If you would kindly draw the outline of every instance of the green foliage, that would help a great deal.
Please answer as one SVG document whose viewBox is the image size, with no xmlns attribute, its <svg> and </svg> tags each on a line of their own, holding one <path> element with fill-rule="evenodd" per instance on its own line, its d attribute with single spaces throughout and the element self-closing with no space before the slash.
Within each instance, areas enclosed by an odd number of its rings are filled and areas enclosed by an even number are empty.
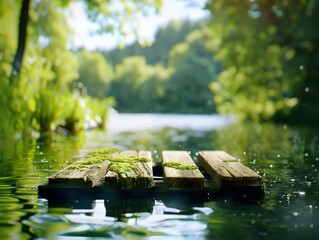
<svg viewBox="0 0 319 240">
<path fill-rule="evenodd" d="M 80 73 L 88 75 L 82 76 L 81 81 L 87 83 L 89 91 L 92 95 L 102 97 L 96 100 L 69 90 L 78 76 L 78 63 L 75 55 L 69 48 L 70 44 L 69 39 L 71 32 L 66 20 L 67 8 L 71 1 L 31 1 L 29 13 L 29 22 L 27 32 L 27 40 L 20 77 L 10 83 L 8 78 L 11 71 L 11 66 L 16 49 L 18 34 L 19 16 L 21 5 L 21 1 L 0 1 L 0 7 L 0 63 L 0 138 L 11 138 L 23 134 L 31 134 L 35 131 L 50 133 L 58 127 L 64 127 L 69 132 L 76 133 L 86 128 L 99 126 L 104 128 L 108 110 L 113 104 L 113 98 L 104 98 L 108 82 L 112 76 L 112 70 L 102 57 L 98 54 L 92 54 L 81 52 L 80 64 L 82 64 Z M 89 6 L 94 6 L 95 2 L 89 2 Z M 99 10 L 94 7 L 88 12 Z M 149 1 L 143 1 L 146 5 Z M 87 69 L 83 70 L 85 64 Z M 106 1 L 102 3 L 110 3 Z"/>
<path fill-rule="evenodd" d="M 149 68 L 151 69 L 150 74 L 146 80 L 142 83 L 138 90 L 140 98 L 139 109 L 140 112 L 160 112 L 164 111 L 163 101 L 162 100 L 165 94 L 165 84 L 169 77 L 169 71 L 160 64 L 157 64 Z"/>
<path fill-rule="evenodd" d="M 212 101 L 213 96 L 208 87 L 210 83 L 216 79 L 218 63 L 212 58 L 213 54 L 207 50 L 204 44 L 204 36 L 202 31 L 194 31 L 188 35 L 185 42 L 175 45 L 169 54 L 169 66 L 171 69 L 171 75 L 165 85 L 165 95 L 163 100 L 166 107 L 165 112 L 186 113 L 195 113 L 199 114 L 204 113 L 212 113 L 215 111 Z"/>
<path fill-rule="evenodd" d="M 137 56 L 135 57 L 128 57 L 124 59 L 122 63 L 117 65 L 115 68 L 115 77 L 111 84 L 110 93 L 115 97 L 117 105 L 120 109 L 120 110 L 129 112 L 132 111 L 137 111 L 142 108 L 140 107 L 141 101 L 139 91 L 140 86 L 147 80 L 152 73 L 152 67 L 146 64 L 145 58 L 141 56 Z"/>
<path fill-rule="evenodd" d="M 139 24 L 139 19 L 155 13 L 161 8 L 162 4 L 162 0 L 142 0 L 138 1 L 134 0 L 122 0 L 114 2 L 109 0 L 85 0 L 88 16 L 93 22 L 99 24 L 99 30 L 97 31 L 101 33 L 106 32 L 111 32 L 118 37 L 121 42 L 133 34 L 139 37 L 139 33 L 137 27 Z"/>
<path fill-rule="evenodd" d="M 171 21 L 168 25 L 161 28 L 157 31 L 155 35 L 153 44 L 145 47 L 138 42 L 124 48 L 118 48 L 103 54 L 112 62 L 113 66 L 122 62 L 124 58 L 132 56 L 144 56 L 147 63 L 152 65 L 161 64 L 166 66 L 168 61 L 168 52 L 177 44 L 184 41 L 186 36 L 191 32 L 199 28 L 203 23 L 198 23 L 187 21 Z"/>
<path fill-rule="evenodd" d="M 213 57 L 213 53 L 209 51 L 205 45 L 205 34 L 201 28 L 190 33 L 194 26 L 201 26 L 202 23 L 178 22 L 173 22 L 166 27 L 158 31 L 156 40 L 152 46 L 144 49 L 139 47 L 135 44 L 119 51 L 112 51 L 106 55 L 110 58 L 117 55 L 119 59 L 124 59 L 121 63 L 115 65 L 115 79 L 111 82 L 110 95 L 114 95 L 117 105 L 117 109 L 122 112 L 158 112 L 181 113 L 212 113 L 216 111 L 212 100 L 213 96 L 208 84 L 215 80 L 220 67 Z M 144 54 L 139 56 L 128 56 L 135 53 Z M 156 64 L 148 64 L 145 62 L 156 62 Z M 151 60 L 150 56 L 156 56 Z"/>
<path fill-rule="evenodd" d="M 114 106 L 114 101 L 113 97 L 104 98 L 98 99 L 100 98 L 94 98 L 86 97 L 86 120 L 87 124 L 93 124 L 86 127 L 88 128 L 92 128 L 97 127 L 104 129 L 105 129 L 108 118 L 108 113 L 110 108 Z"/>
<path fill-rule="evenodd" d="M 97 52 L 93 53 L 82 50 L 82 51 L 78 53 L 79 63 L 79 76 L 78 81 L 82 83 L 87 91 L 87 94 L 93 97 L 97 97 L 101 98 L 105 97 L 106 93 L 108 89 L 108 85 L 113 76 L 113 70 L 102 55 Z"/>
<path fill-rule="evenodd" d="M 249 1 L 241 2 L 233 0 L 229 1 L 216 0 L 211 2 L 208 7 L 212 13 L 212 19 L 209 26 L 211 38 L 209 42 L 210 47 L 216 52 L 216 58 L 222 62 L 224 69 L 218 77 L 218 81 L 211 84 L 211 88 L 214 93 L 218 111 L 222 113 L 236 113 L 241 120 L 248 119 L 256 121 L 273 119 L 279 113 L 282 120 L 294 111 L 299 114 L 289 119 L 295 121 L 303 121 L 300 117 L 302 111 L 308 123 L 318 118 L 318 112 L 315 108 L 319 103 L 314 96 L 318 94 L 319 84 L 314 80 L 314 73 L 318 68 L 319 62 L 317 58 L 318 50 L 315 46 L 318 36 L 315 23 L 319 10 L 319 3 L 315 1 L 307 1 L 299 0 L 293 3 L 286 1 Z"/>
</svg>

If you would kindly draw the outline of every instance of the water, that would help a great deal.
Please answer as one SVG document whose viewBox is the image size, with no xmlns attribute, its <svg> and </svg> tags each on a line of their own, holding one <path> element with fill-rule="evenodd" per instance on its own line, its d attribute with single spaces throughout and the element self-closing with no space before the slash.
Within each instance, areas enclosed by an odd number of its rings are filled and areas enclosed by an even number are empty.
<svg viewBox="0 0 319 240">
<path fill-rule="evenodd" d="M 16 143 L 2 142 L 0 148 L 0 239 L 180 239 L 315 239 L 319 237 L 319 190 L 318 185 L 319 149 L 318 130 L 310 128 L 295 128 L 270 124 L 258 125 L 238 124 L 222 125 L 225 119 L 211 116 L 213 123 L 207 128 L 200 119 L 200 126 L 196 128 L 196 116 L 192 116 L 191 127 L 186 124 L 177 128 L 167 123 L 176 123 L 175 117 L 161 126 L 155 114 L 151 123 L 153 127 L 147 126 L 134 132 L 128 132 L 127 126 L 121 130 L 119 126 L 107 132 L 93 131 L 74 137 L 68 137 L 56 135 L 51 139 L 28 140 L 24 139 Z M 100 197 L 89 201 L 82 199 L 58 205 L 37 196 L 37 185 L 46 182 L 46 178 L 64 166 L 67 161 L 75 161 L 88 152 L 99 147 L 119 147 L 123 149 L 146 149 L 152 151 L 155 161 L 160 161 L 160 151 L 166 149 L 188 150 L 195 159 L 197 150 L 218 149 L 224 150 L 241 159 L 242 163 L 257 171 L 263 178 L 266 187 L 264 197 L 256 199 L 237 199 L 230 195 L 212 196 L 209 200 L 189 201 L 171 198 L 154 199 L 150 198 L 111 200 L 107 197 Z M 127 125 L 134 127 L 134 116 L 127 117 Z"/>
</svg>

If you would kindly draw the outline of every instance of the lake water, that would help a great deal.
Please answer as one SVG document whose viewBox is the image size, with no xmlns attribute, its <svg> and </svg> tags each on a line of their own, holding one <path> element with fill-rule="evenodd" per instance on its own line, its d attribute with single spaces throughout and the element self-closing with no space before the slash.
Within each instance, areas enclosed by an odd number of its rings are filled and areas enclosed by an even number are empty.
<svg viewBox="0 0 319 240">
<path fill-rule="evenodd" d="M 42 138 L 37 140 L 23 139 L 15 143 L 2 142 L 0 148 L 0 239 L 235 239 L 315 239 L 319 237 L 319 190 L 318 186 L 319 148 L 319 130 L 307 127 L 295 128 L 284 125 L 265 124 L 261 125 L 235 123 L 230 116 L 158 115 L 151 114 L 143 115 L 112 114 L 110 121 L 111 130 L 105 131 L 90 131 L 78 136 L 67 136 L 55 135 L 51 138 Z M 84 197 L 72 202 L 66 202 L 58 205 L 38 196 L 37 185 L 47 182 L 46 178 L 65 166 L 66 162 L 76 161 L 90 151 L 102 147 L 117 147 L 123 149 L 144 149 L 152 151 L 154 160 L 159 162 L 161 150 L 177 149 L 189 151 L 196 160 L 196 151 L 214 149 L 225 150 L 261 175 L 265 184 L 265 195 L 257 199 L 238 199 L 230 195 L 224 195 L 197 202 L 148 198 L 136 199 L 120 199 L 114 203 L 103 197 L 88 202 Z"/>
</svg>

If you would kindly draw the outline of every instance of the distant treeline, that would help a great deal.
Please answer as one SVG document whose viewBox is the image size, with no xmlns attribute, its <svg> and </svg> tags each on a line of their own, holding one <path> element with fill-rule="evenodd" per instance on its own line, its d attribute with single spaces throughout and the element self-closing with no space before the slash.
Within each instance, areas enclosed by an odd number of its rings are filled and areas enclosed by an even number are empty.
<svg viewBox="0 0 319 240">
<path fill-rule="evenodd" d="M 205 21 L 196 23 L 187 21 L 179 22 L 176 21 L 158 30 L 155 36 L 155 41 L 151 46 L 145 47 L 140 46 L 137 42 L 122 49 L 117 49 L 102 53 L 106 60 L 104 64 L 104 75 L 99 69 L 95 69 L 94 72 L 101 72 L 100 79 L 93 73 L 93 69 L 98 67 L 97 61 L 93 63 L 92 58 L 100 58 L 99 53 L 90 53 L 83 51 L 79 53 L 80 57 L 80 77 L 79 81 L 83 83 L 89 94 L 93 96 L 100 97 L 107 95 L 114 96 L 116 103 L 116 109 L 121 112 L 152 112 L 175 113 L 186 113 L 207 114 L 215 112 L 215 107 L 213 101 L 213 94 L 208 85 L 217 79 L 217 74 L 221 68 L 219 63 L 215 61 L 213 53 L 206 48 L 205 43 L 205 33 L 203 29 Z M 99 79 L 100 84 L 96 84 Z"/>
</svg>

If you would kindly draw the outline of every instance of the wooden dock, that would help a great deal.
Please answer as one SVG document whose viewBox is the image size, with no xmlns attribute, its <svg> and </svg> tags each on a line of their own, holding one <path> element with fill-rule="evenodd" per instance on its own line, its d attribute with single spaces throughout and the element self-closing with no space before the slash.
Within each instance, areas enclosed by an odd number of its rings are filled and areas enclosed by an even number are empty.
<svg viewBox="0 0 319 240">
<path fill-rule="evenodd" d="M 191 157 L 186 151 L 163 151 L 162 153 L 163 171 L 164 183 L 169 189 L 200 190 L 204 189 L 205 178 L 204 177 Z"/>
<path fill-rule="evenodd" d="M 141 189 L 153 187 L 152 159 L 151 152 L 147 151 L 135 151 L 133 150 L 129 151 L 124 151 L 120 154 L 127 157 L 144 157 L 150 160 L 146 162 L 141 162 L 137 161 L 131 171 L 123 172 L 118 172 L 110 170 L 106 173 L 104 181 L 105 181 L 105 186 L 123 190 L 126 189 Z"/>
<path fill-rule="evenodd" d="M 242 164 L 232 156 L 227 153 L 223 151 L 201 151 L 198 155 L 200 164 L 209 174 L 213 179 L 218 188 L 223 189 L 235 189 L 252 188 L 261 188 L 262 185 L 261 176 L 249 168 Z"/>
<path fill-rule="evenodd" d="M 100 194 L 104 196 L 109 194 L 113 197 L 118 196 L 125 197 L 130 196 L 153 197 L 167 195 L 181 194 L 188 199 L 192 196 L 201 197 L 206 197 L 217 192 L 256 193 L 263 193 L 262 180 L 261 176 L 248 167 L 240 163 L 239 160 L 223 151 L 200 151 L 196 154 L 198 159 L 193 159 L 187 151 L 163 151 L 161 163 L 156 165 L 152 161 L 152 154 L 148 151 L 138 151 L 132 150 L 118 151 L 98 150 L 89 154 L 83 159 L 67 166 L 48 178 L 48 183 L 38 186 L 39 195 L 45 197 L 57 194 L 68 196 L 71 194 L 84 193 L 80 196 L 89 195 Z"/>
</svg>

